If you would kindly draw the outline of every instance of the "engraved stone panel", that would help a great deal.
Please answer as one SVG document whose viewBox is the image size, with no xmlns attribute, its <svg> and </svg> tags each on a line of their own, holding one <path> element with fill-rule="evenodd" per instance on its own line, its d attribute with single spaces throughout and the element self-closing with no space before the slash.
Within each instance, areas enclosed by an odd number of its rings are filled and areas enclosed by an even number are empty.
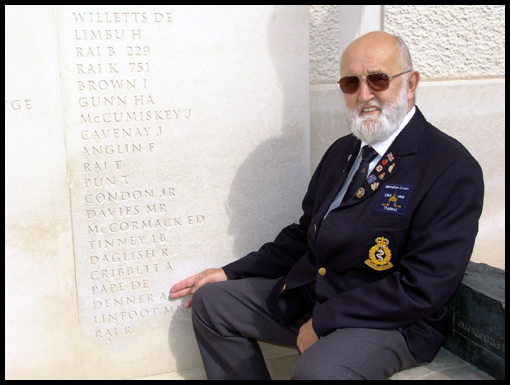
<svg viewBox="0 0 510 385">
<path fill-rule="evenodd" d="M 498 379 L 505 379 L 505 271 L 485 264 L 470 262 L 458 291 L 450 304 L 448 316 L 448 322 L 447 339 L 444 346 L 457 355 Z"/>
<path fill-rule="evenodd" d="M 190 321 L 190 311 L 183 308 L 183 300 L 168 301 L 169 286 L 208 267 L 219 267 L 273 239 L 279 229 L 299 218 L 301 201 L 309 179 L 308 46 L 308 10 L 306 6 L 63 6 L 44 8 L 55 19 L 54 36 L 40 36 L 40 41 L 28 42 L 39 47 L 48 40 L 58 47 L 58 59 L 47 70 L 59 84 L 52 84 L 61 97 L 61 106 L 47 106 L 40 116 L 58 116 L 54 131 L 60 133 L 60 142 L 50 143 L 47 152 L 65 146 L 66 163 L 59 163 L 59 176 L 68 180 L 67 192 L 53 197 L 64 210 L 60 212 L 72 230 L 72 248 L 65 257 L 75 274 L 73 287 L 53 285 L 77 300 L 72 308 L 64 304 L 54 317 L 78 313 L 79 329 L 68 337 L 80 346 L 80 377 L 94 379 L 123 379 L 194 369 L 201 365 Z M 13 109 L 28 108 L 23 95 L 12 95 L 10 105 Z M 41 89 L 30 97 L 28 107 L 42 103 L 47 96 Z M 28 84 L 40 82 L 39 76 L 25 73 Z M 37 24 L 31 24 L 27 33 L 37 32 Z M 30 265 L 28 256 L 19 263 Z M 63 346 L 54 346 L 49 350 L 59 351 Z M 21 75 L 11 68 L 13 77 Z M 27 194 L 36 198 L 37 190 Z"/>
</svg>

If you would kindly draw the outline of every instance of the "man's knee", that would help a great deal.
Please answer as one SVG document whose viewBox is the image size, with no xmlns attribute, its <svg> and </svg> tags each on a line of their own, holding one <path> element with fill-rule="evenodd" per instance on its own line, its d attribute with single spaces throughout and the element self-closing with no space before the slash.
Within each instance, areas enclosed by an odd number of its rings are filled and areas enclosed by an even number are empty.
<svg viewBox="0 0 510 385">
<path fill-rule="evenodd" d="M 192 310 L 196 310 L 197 309 L 203 305 L 204 301 L 207 302 L 207 290 L 204 290 L 204 287 L 208 285 L 205 285 L 196 290 L 192 297 Z"/>
<path fill-rule="evenodd" d="M 218 310 L 217 308 L 222 299 L 223 288 L 221 287 L 224 282 L 216 282 L 207 284 L 201 287 L 193 294 L 192 301 L 192 308 L 193 318 L 198 317 L 202 319 L 207 319 L 214 313 Z"/>
</svg>

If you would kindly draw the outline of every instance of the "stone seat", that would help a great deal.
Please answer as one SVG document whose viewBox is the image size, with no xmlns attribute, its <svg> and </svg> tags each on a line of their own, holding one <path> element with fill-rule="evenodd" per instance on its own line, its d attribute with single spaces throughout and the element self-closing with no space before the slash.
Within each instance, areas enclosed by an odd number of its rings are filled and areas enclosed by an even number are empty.
<svg viewBox="0 0 510 385">
<path fill-rule="evenodd" d="M 458 357 L 446 349 L 442 347 L 440 351 L 431 363 L 424 363 L 391 376 L 388 380 L 494 380 L 493 377 Z M 290 375 L 295 362 L 299 356 L 296 350 L 292 349 L 288 349 L 289 354 L 270 357 L 266 357 L 266 361 L 273 380 L 281 380 L 290 379 Z M 145 377 L 138 379 L 147 380 L 205 380 L 206 378 L 203 368 L 175 373 L 162 374 L 155 376 Z"/>
<path fill-rule="evenodd" d="M 441 348 L 440 352 L 431 363 L 424 363 L 391 376 L 388 380 L 493 380 L 494 378 L 453 354 L 445 348 Z M 273 379 L 289 379 L 295 360 L 297 360 L 298 353 L 284 357 L 276 357 L 268 359 L 268 366 Z"/>
<path fill-rule="evenodd" d="M 431 363 L 424 363 L 396 374 L 387 379 L 392 380 L 495 380 L 493 377 L 455 355 L 445 348 L 442 348 Z"/>
</svg>

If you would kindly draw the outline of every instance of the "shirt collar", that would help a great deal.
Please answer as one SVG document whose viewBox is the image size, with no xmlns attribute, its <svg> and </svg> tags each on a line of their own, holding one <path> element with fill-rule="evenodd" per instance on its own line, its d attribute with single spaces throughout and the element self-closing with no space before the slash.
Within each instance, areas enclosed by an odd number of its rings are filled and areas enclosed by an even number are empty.
<svg viewBox="0 0 510 385">
<path fill-rule="evenodd" d="M 407 114 L 398 130 L 393 133 L 390 137 L 383 141 L 372 145 L 374 149 L 380 156 L 384 155 L 395 139 L 410 121 L 414 115 L 416 110 L 416 106 L 413 106 Z M 368 144 L 364 141 L 362 141 L 361 148 Z"/>
</svg>

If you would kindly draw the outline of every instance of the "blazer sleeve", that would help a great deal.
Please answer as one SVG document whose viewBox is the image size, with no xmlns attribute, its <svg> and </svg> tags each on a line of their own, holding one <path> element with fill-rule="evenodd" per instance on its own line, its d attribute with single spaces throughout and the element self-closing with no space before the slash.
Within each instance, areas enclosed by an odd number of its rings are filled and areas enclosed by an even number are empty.
<svg viewBox="0 0 510 385">
<path fill-rule="evenodd" d="M 298 224 L 294 223 L 286 227 L 279 233 L 274 241 L 264 244 L 258 251 L 250 253 L 244 257 L 225 266 L 223 268 L 227 276 L 231 279 L 250 277 L 278 278 L 287 274 L 291 268 L 303 255 L 307 253 L 310 249 L 307 239 L 307 235 L 311 220 L 315 207 L 315 196 L 318 183 L 325 160 L 335 145 L 336 141 L 326 152 L 313 175 L 302 203 L 303 214 L 300 219 Z"/>
<path fill-rule="evenodd" d="M 448 166 L 432 185 L 415 212 L 410 225 L 407 253 L 401 257 L 399 270 L 380 280 L 337 295 L 314 308 L 312 324 L 317 336 L 325 336 L 336 329 L 349 327 L 386 329 L 402 327 L 426 318 L 443 309 L 456 291 L 461 281 L 471 255 L 478 228 L 478 221 L 482 210 L 484 186 L 481 168 L 473 158 L 462 158 Z"/>
</svg>

